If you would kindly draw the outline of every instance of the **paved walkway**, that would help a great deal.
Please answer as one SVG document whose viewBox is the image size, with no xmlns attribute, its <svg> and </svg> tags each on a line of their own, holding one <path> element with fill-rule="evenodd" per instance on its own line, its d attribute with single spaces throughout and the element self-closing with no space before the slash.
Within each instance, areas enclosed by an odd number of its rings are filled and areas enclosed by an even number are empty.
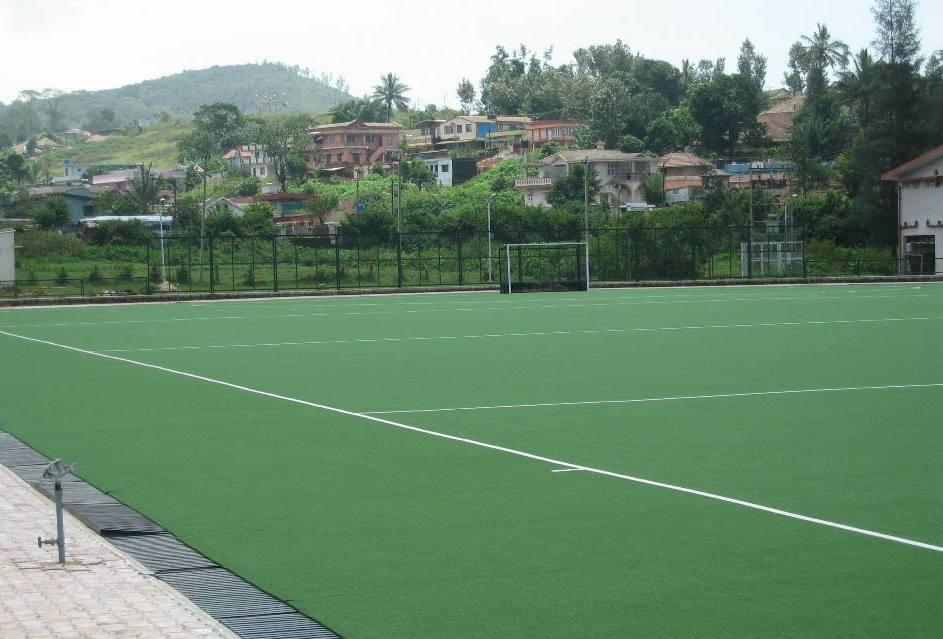
<svg viewBox="0 0 943 639">
<path fill-rule="evenodd" d="M 151 575 L 144 567 L 116 549 L 66 512 L 67 564 L 59 566 L 56 546 L 37 547 L 36 537 L 55 538 L 55 504 L 0 464 L 0 635 L 1 639 L 142 638 L 182 638 L 233 639 L 234 635 L 171 588 Z"/>
</svg>

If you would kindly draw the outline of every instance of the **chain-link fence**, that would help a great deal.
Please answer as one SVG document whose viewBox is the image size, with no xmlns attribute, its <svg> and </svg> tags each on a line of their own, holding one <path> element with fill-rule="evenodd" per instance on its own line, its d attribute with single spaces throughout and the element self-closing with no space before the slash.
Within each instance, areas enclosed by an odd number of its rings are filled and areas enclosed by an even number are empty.
<svg viewBox="0 0 943 639">
<path fill-rule="evenodd" d="M 808 255 L 796 229 L 770 226 L 719 227 L 671 227 L 605 228 L 566 234 L 503 231 L 487 232 L 294 235 L 243 237 L 215 237 L 171 236 L 149 238 L 141 246 L 125 248 L 119 261 L 53 257 L 18 265 L 16 282 L 0 283 L 0 297 L 90 296 L 169 293 L 208 293 L 301 290 L 481 286 L 502 284 L 502 247 L 508 244 L 547 242 L 588 242 L 591 282 L 678 281 L 753 278 L 853 277 L 932 274 L 943 271 L 943 260 L 932 257 L 894 259 L 888 251 L 885 259 L 824 258 Z"/>
</svg>

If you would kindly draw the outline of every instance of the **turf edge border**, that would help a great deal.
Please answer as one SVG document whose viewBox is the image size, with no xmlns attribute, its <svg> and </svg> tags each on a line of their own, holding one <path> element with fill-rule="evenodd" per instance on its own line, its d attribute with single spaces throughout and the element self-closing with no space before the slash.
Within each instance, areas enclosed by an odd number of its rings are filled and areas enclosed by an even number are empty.
<svg viewBox="0 0 943 639">
<path fill-rule="evenodd" d="M 188 546 L 158 524 L 76 476 L 64 480 L 64 508 L 117 549 L 140 563 L 159 579 L 238 636 L 247 639 L 342 639 L 340 635 L 294 608 L 288 603 L 262 590 Z M 0 429 L 0 463 L 48 498 L 52 497 L 49 482 L 42 479 L 42 469 L 52 461 L 7 431 Z"/>
</svg>

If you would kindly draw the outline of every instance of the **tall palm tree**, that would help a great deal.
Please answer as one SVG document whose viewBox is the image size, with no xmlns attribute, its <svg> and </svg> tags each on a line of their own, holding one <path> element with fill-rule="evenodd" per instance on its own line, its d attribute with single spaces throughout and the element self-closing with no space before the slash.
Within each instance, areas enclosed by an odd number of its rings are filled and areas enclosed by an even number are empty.
<svg viewBox="0 0 943 639">
<path fill-rule="evenodd" d="M 832 69 L 843 69 L 847 66 L 849 55 L 849 47 L 841 41 L 833 38 L 826 26 L 818 23 L 815 33 L 811 36 L 802 36 L 801 42 L 802 46 L 801 62 L 805 68 L 808 78 L 807 83 L 810 97 L 821 95 L 827 84 L 827 70 Z"/>
<path fill-rule="evenodd" d="M 374 92 L 373 97 L 386 105 L 387 111 L 387 122 L 391 121 L 392 109 L 394 105 L 399 109 L 404 109 L 408 108 L 408 101 L 405 95 L 411 88 L 401 82 L 399 77 L 392 73 L 388 73 L 380 78 L 380 84 L 374 87 Z"/>
</svg>

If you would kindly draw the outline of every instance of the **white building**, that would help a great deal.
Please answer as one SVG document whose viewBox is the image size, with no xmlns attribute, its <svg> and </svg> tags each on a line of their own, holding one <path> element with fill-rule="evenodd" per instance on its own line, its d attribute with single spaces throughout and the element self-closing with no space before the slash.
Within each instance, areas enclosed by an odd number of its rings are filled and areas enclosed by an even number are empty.
<svg viewBox="0 0 943 639">
<path fill-rule="evenodd" d="M 525 178 L 516 180 L 515 187 L 525 192 L 525 203 L 531 206 L 549 207 L 548 197 L 553 187 L 554 181 L 568 174 L 571 165 L 578 164 L 588 165 L 595 171 L 600 183 L 600 190 L 595 199 L 597 203 L 604 204 L 623 209 L 635 209 L 630 205 L 643 203 L 645 199 L 641 189 L 644 176 L 658 173 L 658 159 L 637 153 L 625 153 L 613 150 L 605 150 L 599 143 L 596 149 L 588 150 L 561 151 L 540 161 L 541 176 L 536 178 Z"/>
<path fill-rule="evenodd" d="M 230 170 L 244 170 L 249 176 L 261 178 L 274 177 L 274 165 L 272 159 L 267 155 L 263 146 L 256 144 L 242 145 L 237 149 L 232 149 L 222 156 Z"/>
<path fill-rule="evenodd" d="M 0 287 L 11 287 L 15 280 L 15 264 L 14 229 L 0 229 Z"/>
<path fill-rule="evenodd" d="M 905 259 L 910 271 L 928 274 L 943 274 L 943 144 L 906 163 L 884 174 L 882 180 L 896 182 L 898 194 L 898 212 L 899 254 Z"/>
</svg>

